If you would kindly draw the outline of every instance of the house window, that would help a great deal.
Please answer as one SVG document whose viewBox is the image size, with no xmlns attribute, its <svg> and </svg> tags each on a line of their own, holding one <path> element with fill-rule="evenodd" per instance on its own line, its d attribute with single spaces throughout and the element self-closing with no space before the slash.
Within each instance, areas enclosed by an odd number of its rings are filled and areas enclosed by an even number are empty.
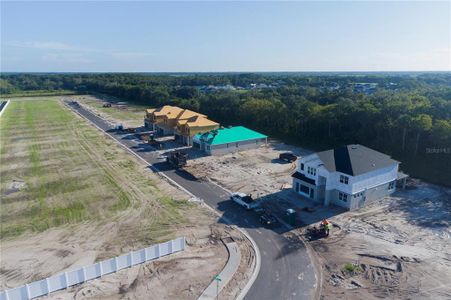
<svg viewBox="0 0 451 300">
<path fill-rule="evenodd" d="M 339 193 L 339 200 L 344 201 L 342 202 L 347 202 L 347 197 L 348 195 L 344 193 L 340 192 Z"/>
<path fill-rule="evenodd" d="M 310 190 L 309 187 L 306 186 L 301 184 L 300 187 L 300 191 L 305 194 L 309 195 Z"/>
<path fill-rule="evenodd" d="M 340 183 L 348 184 L 349 180 L 349 177 L 342 175 L 340 175 Z"/>
<path fill-rule="evenodd" d="M 210 146 L 208 144 L 206 147 L 207 150 L 210 150 Z"/>
<path fill-rule="evenodd" d="M 236 143 L 236 147 L 239 147 L 239 143 Z"/>
<path fill-rule="evenodd" d="M 394 189 L 395 185 L 395 181 L 393 181 L 389 183 L 388 189 L 390 190 Z"/>
<path fill-rule="evenodd" d="M 316 169 L 311 167 L 308 167 L 307 170 L 308 170 L 308 174 L 315 176 L 316 176 Z"/>
<path fill-rule="evenodd" d="M 226 147 L 229 148 L 229 144 L 227 142 Z"/>
<path fill-rule="evenodd" d="M 304 171 L 302 170 L 304 170 L 304 165 L 302 162 L 300 165 L 300 170 Z"/>
</svg>

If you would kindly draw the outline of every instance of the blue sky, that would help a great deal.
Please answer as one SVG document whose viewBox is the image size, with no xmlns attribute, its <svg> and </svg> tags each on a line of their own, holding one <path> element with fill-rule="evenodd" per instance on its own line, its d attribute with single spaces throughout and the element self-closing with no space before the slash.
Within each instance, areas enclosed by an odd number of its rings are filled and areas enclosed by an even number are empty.
<svg viewBox="0 0 451 300">
<path fill-rule="evenodd" d="M 14 71 L 53 72 L 76 71 L 156 72 L 197 71 L 386 71 L 451 70 L 451 2 L 386 1 L 282 2 L 108 2 L 7 2 L 1 1 L 1 68 L 3 72 Z"/>
</svg>

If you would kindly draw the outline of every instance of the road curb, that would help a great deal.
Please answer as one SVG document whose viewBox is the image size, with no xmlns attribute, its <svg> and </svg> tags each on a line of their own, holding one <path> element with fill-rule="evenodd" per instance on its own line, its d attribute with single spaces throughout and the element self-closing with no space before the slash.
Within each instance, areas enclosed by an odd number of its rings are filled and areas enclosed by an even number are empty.
<svg viewBox="0 0 451 300">
<path fill-rule="evenodd" d="M 255 252 L 254 267 L 253 265 L 254 270 L 252 274 L 245 287 L 241 291 L 239 295 L 237 296 L 236 300 L 242 300 L 246 296 L 256 279 L 259 273 L 261 266 L 261 254 L 259 249 L 255 242 L 246 230 L 235 225 L 226 217 L 222 215 L 213 208 L 203 202 L 201 203 L 208 209 L 209 209 L 219 217 L 223 219 L 225 222 L 241 232 L 248 240 L 251 244 Z"/>
<path fill-rule="evenodd" d="M 222 270 L 217 276 L 222 280 L 218 283 L 215 279 L 207 286 L 197 300 L 209 300 L 215 299 L 228 284 L 228 283 L 233 277 L 238 269 L 241 262 L 241 253 L 239 247 L 237 243 L 233 241 L 233 242 L 226 243 L 223 241 L 228 253 L 228 259 L 226 264 Z M 233 273 L 230 272 L 233 271 Z"/>
<path fill-rule="evenodd" d="M 313 296 L 313 299 L 319 300 L 321 295 L 322 289 L 323 272 L 318 259 L 313 248 L 312 248 L 310 244 L 308 244 L 300 232 L 298 233 L 294 233 L 295 235 L 299 237 L 300 241 L 301 241 L 307 250 L 307 253 L 309 257 L 313 267 L 315 271 L 315 277 L 316 281 L 315 292 Z M 289 231 L 290 232 L 295 229 L 295 228 L 287 223 L 282 219 L 278 217 L 276 217 L 282 225 L 284 225 Z"/>
</svg>

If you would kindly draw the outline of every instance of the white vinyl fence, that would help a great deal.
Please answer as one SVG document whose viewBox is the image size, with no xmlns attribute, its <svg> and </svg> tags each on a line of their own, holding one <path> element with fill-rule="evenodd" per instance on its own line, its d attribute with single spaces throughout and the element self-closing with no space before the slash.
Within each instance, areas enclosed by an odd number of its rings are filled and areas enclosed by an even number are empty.
<svg viewBox="0 0 451 300">
<path fill-rule="evenodd" d="M 48 294 L 52 292 L 56 291 L 100 277 L 104 275 L 113 273 L 119 270 L 123 269 L 168 255 L 185 249 L 185 237 L 181 237 L 170 241 L 152 246 L 107 260 L 103 261 L 71 271 L 67 272 L 15 288 L 6 290 L 0 293 L 0 300 L 15 300 L 30 299 Z"/>
</svg>

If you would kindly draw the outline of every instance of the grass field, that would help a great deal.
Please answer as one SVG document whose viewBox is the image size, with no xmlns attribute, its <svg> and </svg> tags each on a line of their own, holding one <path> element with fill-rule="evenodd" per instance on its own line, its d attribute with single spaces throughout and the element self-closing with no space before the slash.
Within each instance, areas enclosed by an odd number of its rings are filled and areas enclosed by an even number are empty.
<svg viewBox="0 0 451 300">
<path fill-rule="evenodd" d="M 16 236 L 26 231 L 35 231 L 40 232 L 55 226 L 84 221 L 102 220 L 128 213 L 134 218 L 138 218 L 141 214 L 146 214 L 145 221 L 137 222 L 136 226 L 143 226 L 148 229 L 142 239 L 161 240 L 170 238 L 172 227 L 183 222 L 179 208 L 186 208 L 187 204 L 183 202 L 172 201 L 168 194 L 161 190 L 155 181 L 145 176 L 143 168 L 125 152 L 66 108 L 61 102 L 49 97 L 36 99 L 16 99 L 12 101 L 0 120 L 1 148 L 0 190 L 2 197 L 0 217 L 1 221 L 1 238 Z"/>
<path fill-rule="evenodd" d="M 0 99 L 7 99 L 21 97 L 41 97 L 47 96 L 68 95 L 74 95 L 78 94 L 77 92 L 69 90 L 49 90 L 51 91 L 43 90 L 32 90 L 30 91 L 19 91 L 15 92 L 12 94 L 4 94 L 0 95 Z"/>
</svg>

